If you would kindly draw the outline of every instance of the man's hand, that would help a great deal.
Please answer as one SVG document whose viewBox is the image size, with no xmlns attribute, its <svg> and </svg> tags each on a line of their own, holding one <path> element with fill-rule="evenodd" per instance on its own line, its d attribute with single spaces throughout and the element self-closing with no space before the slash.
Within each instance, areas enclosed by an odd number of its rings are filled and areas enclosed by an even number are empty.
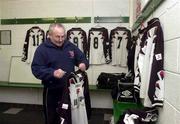
<svg viewBox="0 0 180 124">
<path fill-rule="evenodd" d="M 66 72 L 61 69 L 58 69 L 54 71 L 54 77 L 59 78 L 59 79 L 63 77 L 64 76 Z"/>
<path fill-rule="evenodd" d="M 80 63 L 79 66 L 79 68 L 81 71 L 85 71 L 86 69 L 86 65 L 84 63 Z"/>
</svg>

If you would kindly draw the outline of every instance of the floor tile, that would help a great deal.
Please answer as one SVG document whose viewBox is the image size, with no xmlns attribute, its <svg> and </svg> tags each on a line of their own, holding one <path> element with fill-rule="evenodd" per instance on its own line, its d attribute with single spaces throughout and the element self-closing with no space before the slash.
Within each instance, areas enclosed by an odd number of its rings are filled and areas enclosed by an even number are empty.
<svg viewBox="0 0 180 124">
<path fill-rule="evenodd" d="M 23 110 L 23 108 L 10 108 L 8 109 L 2 113 L 6 114 L 16 114 Z"/>
</svg>

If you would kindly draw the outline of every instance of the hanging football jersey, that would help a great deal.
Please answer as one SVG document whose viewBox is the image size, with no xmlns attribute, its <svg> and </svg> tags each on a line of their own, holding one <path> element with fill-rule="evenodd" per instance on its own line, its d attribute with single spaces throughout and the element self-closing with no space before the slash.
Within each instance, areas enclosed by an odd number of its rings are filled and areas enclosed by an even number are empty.
<svg viewBox="0 0 180 124">
<path fill-rule="evenodd" d="M 130 41 L 131 43 L 131 34 L 129 30 L 127 28 L 123 27 L 116 27 L 116 28 L 111 30 L 110 36 L 110 40 L 112 45 L 111 44 L 112 48 L 111 47 L 112 51 L 112 65 L 117 65 L 125 67 L 127 66 L 127 59 L 128 51 L 127 46 Z"/>
<path fill-rule="evenodd" d="M 23 50 L 23 55 L 21 60 L 24 62 L 31 63 L 34 55 L 34 53 L 37 47 L 44 41 L 45 35 L 44 31 L 39 27 L 35 26 L 31 28 L 27 31 L 26 36 L 24 43 Z"/>
<path fill-rule="evenodd" d="M 158 18 L 154 18 L 148 22 L 148 26 L 145 29 L 143 33 L 140 51 L 138 57 L 138 63 L 137 61 L 140 79 L 140 81 L 139 85 L 136 81 L 137 77 L 135 80 L 136 85 L 138 84 L 140 87 L 140 98 L 143 98 L 144 100 L 144 106 L 148 107 L 159 106 L 163 106 L 164 85 L 164 71 L 163 67 L 164 59 L 164 45 L 163 32 Z"/>
<path fill-rule="evenodd" d="M 137 37 L 136 36 L 132 36 L 131 41 L 128 45 L 127 47 L 128 49 L 127 63 L 128 67 L 128 71 L 131 71 L 134 77 L 134 62 L 135 58 L 134 60 L 135 56 L 135 52 L 136 46 Z"/>
<path fill-rule="evenodd" d="M 162 28 L 160 22 L 161 21 L 157 18 L 151 19 L 148 23 L 149 32 L 152 38 L 154 38 L 153 43 L 152 49 L 151 52 L 152 53 L 151 62 L 150 80 L 148 88 L 148 95 L 150 100 L 152 104 L 152 106 L 158 106 L 162 107 L 163 106 L 164 94 L 164 59 L 164 38 Z"/>
<path fill-rule="evenodd" d="M 67 31 L 67 40 L 68 40 L 75 44 L 81 51 L 85 53 L 85 54 L 87 58 L 88 52 L 87 54 L 88 50 L 87 39 L 86 33 L 83 29 L 79 28 L 71 28 L 71 29 Z"/>
<path fill-rule="evenodd" d="M 111 51 L 110 47 L 111 48 L 108 38 L 108 30 L 106 28 L 102 27 L 100 28 L 91 28 L 89 31 L 88 39 L 89 53 L 89 58 L 90 64 L 104 64 L 108 63 L 107 64 L 111 62 L 110 55 Z"/>
<path fill-rule="evenodd" d="M 84 86 L 83 88 L 84 83 L 83 78 L 81 74 L 77 74 L 77 75 L 72 74 L 71 78 L 69 80 L 69 92 L 71 104 L 71 116 L 72 124 L 88 124 L 88 121 L 86 109 L 84 93 Z"/>
<path fill-rule="evenodd" d="M 139 65 L 138 60 L 139 62 L 139 57 L 140 47 L 142 35 L 143 35 L 141 31 L 141 34 L 139 31 L 138 38 L 136 44 L 135 54 L 134 61 L 134 71 L 135 75 L 134 82 L 134 88 L 136 95 L 137 93 L 139 97 L 140 89 L 141 81 L 141 77 Z"/>
</svg>

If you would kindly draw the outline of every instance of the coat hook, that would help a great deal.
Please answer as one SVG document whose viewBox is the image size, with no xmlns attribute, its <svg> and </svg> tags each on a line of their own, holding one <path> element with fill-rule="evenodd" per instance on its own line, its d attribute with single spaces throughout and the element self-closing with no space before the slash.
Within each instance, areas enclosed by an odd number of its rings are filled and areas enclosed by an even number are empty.
<svg viewBox="0 0 180 124">
<path fill-rule="evenodd" d="M 16 18 L 15 19 L 15 24 L 19 23 L 18 22 Z"/>
<path fill-rule="evenodd" d="M 75 17 L 75 21 L 77 24 L 79 20 L 78 19 L 76 15 Z"/>
<path fill-rule="evenodd" d="M 97 16 L 96 22 L 99 23 L 99 16 Z"/>
</svg>

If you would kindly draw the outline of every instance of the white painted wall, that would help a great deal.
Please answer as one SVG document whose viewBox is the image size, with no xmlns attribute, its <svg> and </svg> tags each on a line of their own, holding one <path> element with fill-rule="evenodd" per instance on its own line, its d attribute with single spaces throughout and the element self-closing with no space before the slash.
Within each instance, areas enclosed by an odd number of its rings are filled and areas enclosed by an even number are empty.
<svg viewBox="0 0 180 124">
<path fill-rule="evenodd" d="M 180 78 L 180 50 L 179 52 L 180 46 L 180 12 L 179 14 L 180 8 L 180 1 L 178 0 L 166 0 L 164 4 L 158 9 L 155 15 L 159 16 L 162 21 L 163 28 L 164 32 L 165 44 L 165 64 L 164 64 L 166 72 L 165 79 L 165 103 L 164 107 L 162 111 L 160 111 L 160 115 L 159 124 L 170 124 L 168 123 L 175 124 L 180 124 L 180 82 L 179 84 Z"/>
<path fill-rule="evenodd" d="M 130 9 L 129 4 L 129 0 L 0 0 L 2 6 L 1 7 L 2 11 L 1 16 L 2 19 L 25 18 L 35 18 L 58 17 L 71 17 L 80 16 L 91 17 L 93 18 L 99 16 L 129 16 L 129 11 Z M 41 27 L 45 32 L 48 28 L 49 24 L 30 24 L 26 25 L 1 25 L 1 29 L 12 30 L 12 45 L 8 46 L 1 46 L 0 55 L 0 81 L 20 82 L 27 83 L 38 83 L 41 81 L 36 80 L 32 74 L 31 75 L 30 65 L 21 62 L 20 59 L 22 55 L 22 51 L 25 38 L 26 32 L 29 29 L 33 26 L 37 26 Z M 31 104 L 41 104 L 42 95 L 42 91 L 37 89 L 25 88 L 8 88 L 0 87 L 0 102 L 28 103 Z M 90 84 L 96 84 L 97 77 L 101 71 L 114 72 L 125 72 L 128 70 L 125 68 L 117 67 L 113 67 L 109 65 L 102 65 L 100 66 L 91 66 L 88 72 L 89 80 Z M 110 108 L 112 107 L 112 101 L 109 93 L 103 92 L 105 93 L 95 93 L 93 90 L 92 95 L 92 101 L 93 107 Z M 87 24 L 64 24 L 67 30 L 73 27 L 80 27 L 88 33 L 88 30 L 95 25 L 92 19 L 92 22 Z M 106 27 L 109 31 L 117 26 L 124 26 L 129 27 L 129 23 L 100 23 L 100 25 Z M 102 106 L 99 98 L 101 98 L 101 101 L 104 101 Z"/>
<path fill-rule="evenodd" d="M 165 77 L 165 96 L 164 107 L 160 110 L 158 124 L 180 124 L 180 81 L 180 31 L 180 12 L 179 14 L 180 8 L 180 1 L 178 0 L 165 0 L 162 4 L 146 21 L 146 22 L 150 20 L 151 18 L 155 17 L 159 17 L 163 29 L 165 42 L 164 44 L 165 50 L 164 48 L 165 55 L 164 59 Z"/>
<path fill-rule="evenodd" d="M 29 104 L 33 104 L 42 105 L 42 95 L 43 93 L 41 88 L 14 88 L 4 87 L 0 87 L 0 102 L 9 103 L 16 103 Z M 91 104 L 92 108 L 112 108 L 112 102 L 111 98 L 110 91 L 90 91 Z"/>
<path fill-rule="evenodd" d="M 0 20 L 1 18 L 1 10 L 2 12 L 1 8 L 2 10 L 1 4 L 2 4 L 1 0 L 0 1 Z M 0 21 L 0 30 L 1 28 L 1 19 Z"/>
</svg>

